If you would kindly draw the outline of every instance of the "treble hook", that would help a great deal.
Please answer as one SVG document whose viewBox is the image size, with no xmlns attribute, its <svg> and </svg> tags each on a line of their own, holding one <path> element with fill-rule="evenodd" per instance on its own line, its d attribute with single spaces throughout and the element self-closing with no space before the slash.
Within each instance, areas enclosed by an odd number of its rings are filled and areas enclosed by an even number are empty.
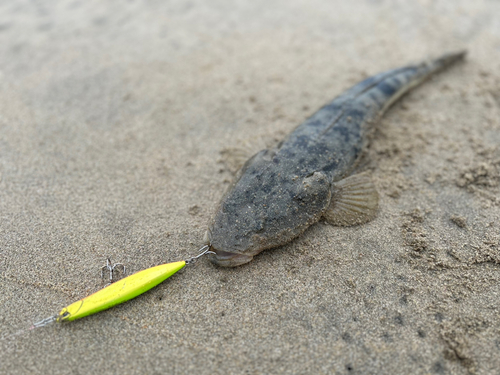
<svg viewBox="0 0 500 375">
<path fill-rule="evenodd" d="M 56 314 L 56 315 L 46 318 L 40 321 L 33 324 L 29 329 L 31 330 L 45 326 L 51 323 L 56 322 L 59 316 L 59 314 Z"/>
<path fill-rule="evenodd" d="M 204 255 L 209 254 L 215 254 L 215 252 L 211 251 L 210 252 L 211 246 L 209 245 L 205 245 L 199 249 L 198 252 L 199 253 L 197 256 L 191 257 L 185 260 L 186 264 L 191 264 L 195 262 L 196 260 Z"/>
<path fill-rule="evenodd" d="M 106 265 L 102 267 L 101 268 L 101 278 L 104 278 L 104 271 L 107 270 L 109 271 L 109 282 L 112 283 L 113 281 L 114 272 L 117 271 L 117 272 L 125 274 L 126 270 L 126 266 L 121 263 L 117 263 L 113 264 L 112 263 L 109 257 L 106 260 Z"/>
</svg>

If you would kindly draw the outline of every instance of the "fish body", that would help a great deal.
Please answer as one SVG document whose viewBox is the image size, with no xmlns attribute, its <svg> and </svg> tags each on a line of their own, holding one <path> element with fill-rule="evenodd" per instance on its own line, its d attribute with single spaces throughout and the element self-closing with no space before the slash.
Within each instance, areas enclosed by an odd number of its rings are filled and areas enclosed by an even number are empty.
<svg viewBox="0 0 500 375">
<path fill-rule="evenodd" d="M 264 250 L 285 244 L 301 234 L 311 225 L 324 216 L 328 222 L 337 225 L 348 225 L 361 224 L 375 217 L 378 205 L 378 195 L 367 173 L 350 176 L 367 142 L 368 135 L 379 118 L 398 98 L 440 70 L 463 58 L 465 52 L 446 55 L 435 60 L 388 71 L 368 78 L 349 89 L 319 110 L 298 127 L 273 149 L 262 150 L 248 160 L 237 174 L 235 180 L 221 200 L 207 231 L 206 242 L 215 254 L 210 257 L 213 262 L 222 266 L 236 266 L 251 261 L 255 255 Z"/>
</svg>

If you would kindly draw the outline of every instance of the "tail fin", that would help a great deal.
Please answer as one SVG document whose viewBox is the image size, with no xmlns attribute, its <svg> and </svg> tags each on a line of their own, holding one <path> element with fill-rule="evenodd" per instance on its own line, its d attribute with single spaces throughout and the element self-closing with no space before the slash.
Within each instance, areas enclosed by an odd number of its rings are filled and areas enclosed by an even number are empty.
<svg viewBox="0 0 500 375">
<path fill-rule="evenodd" d="M 455 63 L 456 62 L 464 59 L 468 51 L 465 50 L 460 52 L 450 53 L 442 56 L 428 63 L 424 63 L 421 65 L 428 65 L 432 74 Z"/>
<path fill-rule="evenodd" d="M 379 82 L 366 92 L 377 102 L 381 105 L 381 110 L 380 114 L 382 114 L 396 101 L 402 96 L 413 88 L 421 84 L 435 74 L 459 61 L 463 60 L 466 55 L 466 51 L 462 51 L 455 53 L 450 53 L 433 60 L 423 62 L 417 65 L 409 66 L 405 68 L 395 70 L 387 74 L 386 78 Z"/>
</svg>

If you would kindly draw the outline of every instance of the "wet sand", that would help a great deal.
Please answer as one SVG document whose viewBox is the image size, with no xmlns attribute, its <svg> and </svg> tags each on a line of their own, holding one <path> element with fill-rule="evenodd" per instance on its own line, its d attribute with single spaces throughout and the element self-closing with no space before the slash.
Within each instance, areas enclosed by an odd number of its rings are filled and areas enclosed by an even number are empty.
<svg viewBox="0 0 500 375">
<path fill-rule="evenodd" d="M 377 1 L 295 1 L 286 1 L 145 2 L 53 2 L 48 5 L 18 0 L 1 5 L 0 46 L 0 373 L 11 374 L 185 374 L 281 374 L 494 374 L 500 367 L 500 24 L 500 5 L 494 2 L 442 1 L 391 2 Z M 247 265 L 231 269 L 219 268 L 203 259 L 137 299 L 80 321 L 28 331 L 30 324 L 103 287 L 99 272 L 107 257 L 125 264 L 130 272 L 192 256 L 201 245 L 208 221 L 243 156 L 273 145 L 326 102 L 369 75 L 448 52 L 468 49 L 468 59 L 435 77 L 399 101 L 379 123 L 359 170 L 371 170 L 381 197 L 378 218 L 365 225 L 340 229 L 320 221 L 291 244 L 264 252 Z"/>
</svg>

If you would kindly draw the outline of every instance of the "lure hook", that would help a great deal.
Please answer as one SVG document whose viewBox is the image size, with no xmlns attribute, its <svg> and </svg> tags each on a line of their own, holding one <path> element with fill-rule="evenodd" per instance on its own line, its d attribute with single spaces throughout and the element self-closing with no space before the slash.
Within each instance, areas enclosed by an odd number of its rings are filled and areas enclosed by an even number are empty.
<svg viewBox="0 0 500 375">
<path fill-rule="evenodd" d="M 102 267 L 101 268 L 101 278 L 104 278 L 104 271 L 107 270 L 109 271 L 109 282 L 112 283 L 113 281 L 114 272 L 117 271 L 117 272 L 125 274 L 126 270 L 126 266 L 121 263 L 118 263 L 112 264 L 111 259 L 107 257 L 106 261 L 106 265 Z"/>
<path fill-rule="evenodd" d="M 207 254 L 215 254 L 215 252 L 211 251 L 210 252 L 211 246 L 209 245 L 205 245 L 199 249 L 198 252 L 199 253 L 197 256 L 191 257 L 185 260 L 186 265 L 187 264 L 191 264 L 194 263 L 197 259 Z"/>
<path fill-rule="evenodd" d="M 40 321 L 33 324 L 30 328 L 30 330 L 31 330 L 45 326 L 54 322 L 58 320 L 59 314 L 57 314 L 44 319 Z"/>
</svg>

